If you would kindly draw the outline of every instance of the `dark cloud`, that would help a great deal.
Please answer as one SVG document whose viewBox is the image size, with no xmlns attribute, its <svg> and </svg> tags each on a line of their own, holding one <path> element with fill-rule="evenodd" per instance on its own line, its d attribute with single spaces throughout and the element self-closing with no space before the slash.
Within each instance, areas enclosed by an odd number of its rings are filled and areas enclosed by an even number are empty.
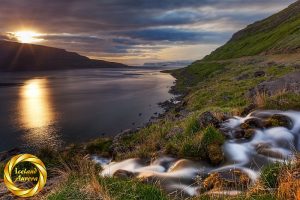
<svg viewBox="0 0 300 200">
<path fill-rule="evenodd" d="M 129 37 L 133 39 L 139 39 L 149 41 L 159 41 L 180 42 L 199 42 L 204 44 L 207 43 L 212 43 L 210 44 L 224 42 L 224 41 L 226 37 L 227 39 L 230 34 L 226 33 L 204 32 L 181 30 L 169 28 L 160 29 L 162 28 L 158 28 L 156 29 L 150 29 L 136 30 L 124 32 L 118 32 L 118 34 L 123 35 Z"/>
<path fill-rule="evenodd" d="M 219 0 L 68 0 L 64 1 L 58 0 L 1 0 L 0 11 L 0 32 L 4 35 L 7 32 L 12 32 L 21 29 L 30 28 L 47 34 L 40 37 L 44 39 L 43 44 L 65 48 L 83 53 L 87 55 L 94 55 L 98 53 L 98 57 L 112 53 L 123 54 L 124 56 L 142 54 L 148 51 L 166 48 L 179 44 L 220 44 L 227 40 L 233 32 L 252 22 L 265 17 L 287 6 L 296 0 L 231 0 L 227 1 Z M 141 46 L 146 49 L 141 51 Z M 2 35 L 0 39 L 6 39 Z"/>
</svg>

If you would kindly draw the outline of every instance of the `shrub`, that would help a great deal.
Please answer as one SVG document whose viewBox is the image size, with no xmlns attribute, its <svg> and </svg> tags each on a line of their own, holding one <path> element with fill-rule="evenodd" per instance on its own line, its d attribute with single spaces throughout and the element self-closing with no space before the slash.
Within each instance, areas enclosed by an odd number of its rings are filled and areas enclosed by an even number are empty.
<svg viewBox="0 0 300 200">
<path fill-rule="evenodd" d="M 272 188 L 276 188 L 278 185 L 278 177 L 282 167 L 283 166 L 279 163 L 273 163 L 275 164 L 268 165 L 263 168 L 261 174 L 261 179 L 263 184 L 267 187 Z"/>
<path fill-rule="evenodd" d="M 88 144 L 87 143 L 86 149 L 89 153 L 93 154 L 95 153 L 102 154 L 104 156 L 109 156 L 110 154 L 112 142 L 112 139 L 108 138 L 99 138 L 93 141 Z"/>
<path fill-rule="evenodd" d="M 213 126 L 209 126 L 204 130 L 201 144 L 201 148 L 202 156 L 208 158 L 211 163 L 216 165 L 222 162 L 224 158 L 224 155 L 221 146 L 224 143 L 225 139 L 223 135 L 214 127 Z"/>
<path fill-rule="evenodd" d="M 199 131 L 200 127 L 198 121 L 196 117 L 192 117 L 188 119 L 185 125 L 185 133 L 188 134 L 193 134 Z"/>
<path fill-rule="evenodd" d="M 223 135 L 214 127 L 212 126 L 210 126 L 206 128 L 203 133 L 202 144 L 206 147 L 211 144 L 215 144 L 222 145 L 224 143 L 225 139 Z"/>
</svg>

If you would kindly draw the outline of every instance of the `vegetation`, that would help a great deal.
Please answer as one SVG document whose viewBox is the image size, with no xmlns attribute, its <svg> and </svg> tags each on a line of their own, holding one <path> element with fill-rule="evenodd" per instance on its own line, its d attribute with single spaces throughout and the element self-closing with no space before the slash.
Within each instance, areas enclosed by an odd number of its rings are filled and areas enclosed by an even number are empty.
<svg viewBox="0 0 300 200">
<path fill-rule="evenodd" d="M 222 148 L 225 138 L 216 125 L 201 126 L 199 122 L 202 113 L 209 111 L 219 120 L 236 114 L 241 115 L 247 114 L 253 109 L 277 109 L 286 110 L 291 109 L 300 110 L 299 94 L 283 89 L 272 94 L 253 90 L 260 84 L 266 81 L 275 80 L 287 74 L 299 71 L 299 58 L 286 55 L 271 56 L 267 54 L 288 53 L 294 53 L 299 50 L 300 42 L 300 29 L 299 0 L 295 5 L 267 19 L 251 25 L 235 35 L 228 43 L 200 61 L 195 62 L 186 68 L 169 71 L 178 79 L 172 91 L 183 95 L 182 103 L 169 111 L 164 117 L 149 125 L 133 133 L 123 135 L 114 140 L 107 138 L 98 139 L 90 142 L 83 146 L 74 145 L 62 152 L 54 152 L 48 148 L 41 150 L 39 156 L 50 169 L 50 178 L 56 174 L 60 175 L 60 184 L 46 196 L 49 200 L 73 199 L 167 199 L 176 197 L 170 197 L 163 192 L 158 185 L 143 183 L 135 179 L 105 178 L 99 176 L 99 167 L 84 157 L 88 154 L 98 154 L 104 156 L 109 156 L 113 155 L 115 160 L 137 157 L 151 159 L 163 154 L 171 155 L 175 157 L 206 161 L 214 165 L 220 164 L 224 159 Z M 300 169 L 300 160 L 298 157 L 295 163 L 270 165 L 263 168 L 260 180 L 250 187 L 246 178 L 237 188 L 238 189 L 245 186 L 243 194 L 233 196 L 204 194 L 189 199 L 255 199 L 259 200 L 290 199 L 300 198 L 300 182 L 298 177 Z M 225 183 L 216 173 L 205 178 L 207 183 L 209 178 L 215 183 Z M 276 119 L 271 119 L 268 123 L 270 127 L 281 125 L 289 126 Z M 254 129 L 248 129 L 245 138 L 251 138 Z M 0 164 L 0 173 L 2 173 L 3 164 Z"/>
<path fill-rule="evenodd" d="M 300 22 L 300 11 L 299 0 L 294 5 L 264 20 L 255 23 L 249 26 L 245 29 L 235 34 L 229 42 L 212 53 L 204 58 L 205 61 L 212 60 L 219 60 L 237 58 L 245 56 L 252 56 L 257 55 L 263 52 L 268 53 L 288 53 L 297 52 L 300 46 L 300 32 L 299 28 Z"/>
<path fill-rule="evenodd" d="M 262 183 L 263 181 L 264 186 L 271 188 L 276 188 L 278 185 L 278 180 L 279 174 L 281 170 L 282 166 L 280 163 L 276 163 L 266 166 L 262 169 L 261 177 Z"/>
<path fill-rule="evenodd" d="M 103 199 L 108 200 L 113 199 L 117 200 L 128 199 L 128 200 L 143 199 L 147 200 L 158 199 L 166 200 L 168 198 L 159 188 L 149 184 L 145 184 L 140 182 L 136 180 L 132 180 L 113 178 L 104 178 L 99 176 L 98 172 L 99 170 L 97 166 L 89 160 L 76 157 L 75 161 L 70 167 L 69 165 L 66 167 L 57 169 L 62 180 L 58 186 L 49 194 L 48 193 L 47 199 L 52 200 L 61 200 L 70 199 L 74 200 L 97 199 Z"/>
</svg>

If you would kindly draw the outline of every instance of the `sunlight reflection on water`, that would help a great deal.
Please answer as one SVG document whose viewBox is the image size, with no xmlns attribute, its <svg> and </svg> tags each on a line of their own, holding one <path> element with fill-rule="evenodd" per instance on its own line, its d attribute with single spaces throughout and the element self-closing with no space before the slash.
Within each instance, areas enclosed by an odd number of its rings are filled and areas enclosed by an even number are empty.
<svg viewBox="0 0 300 200">
<path fill-rule="evenodd" d="M 47 79 L 33 79 L 26 81 L 24 86 L 20 88 L 19 103 L 20 108 L 19 111 L 19 126 L 27 130 L 25 135 L 23 139 L 25 144 L 32 147 L 51 146 L 56 146 L 58 142 L 57 134 L 57 130 L 54 124 L 56 116 L 52 106 L 49 89 L 47 87 Z"/>
</svg>

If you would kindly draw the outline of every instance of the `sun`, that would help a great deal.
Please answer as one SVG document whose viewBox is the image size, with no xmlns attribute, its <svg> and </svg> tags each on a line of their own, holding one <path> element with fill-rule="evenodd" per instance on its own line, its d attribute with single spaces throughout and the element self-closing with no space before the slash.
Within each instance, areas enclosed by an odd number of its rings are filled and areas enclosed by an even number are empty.
<svg viewBox="0 0 300 200">
<path fill-rule="evenodd" d="M 41 34 L 33 31 L 27 30 L 25 31 L 21 31 L 13 32 L 12 35 L 14 35 L 14 36 L 19 42 L 24 43 L 33 43 L 42 41 L 43 39 L 39 37 L 43 34 Z"/>
</svg>

